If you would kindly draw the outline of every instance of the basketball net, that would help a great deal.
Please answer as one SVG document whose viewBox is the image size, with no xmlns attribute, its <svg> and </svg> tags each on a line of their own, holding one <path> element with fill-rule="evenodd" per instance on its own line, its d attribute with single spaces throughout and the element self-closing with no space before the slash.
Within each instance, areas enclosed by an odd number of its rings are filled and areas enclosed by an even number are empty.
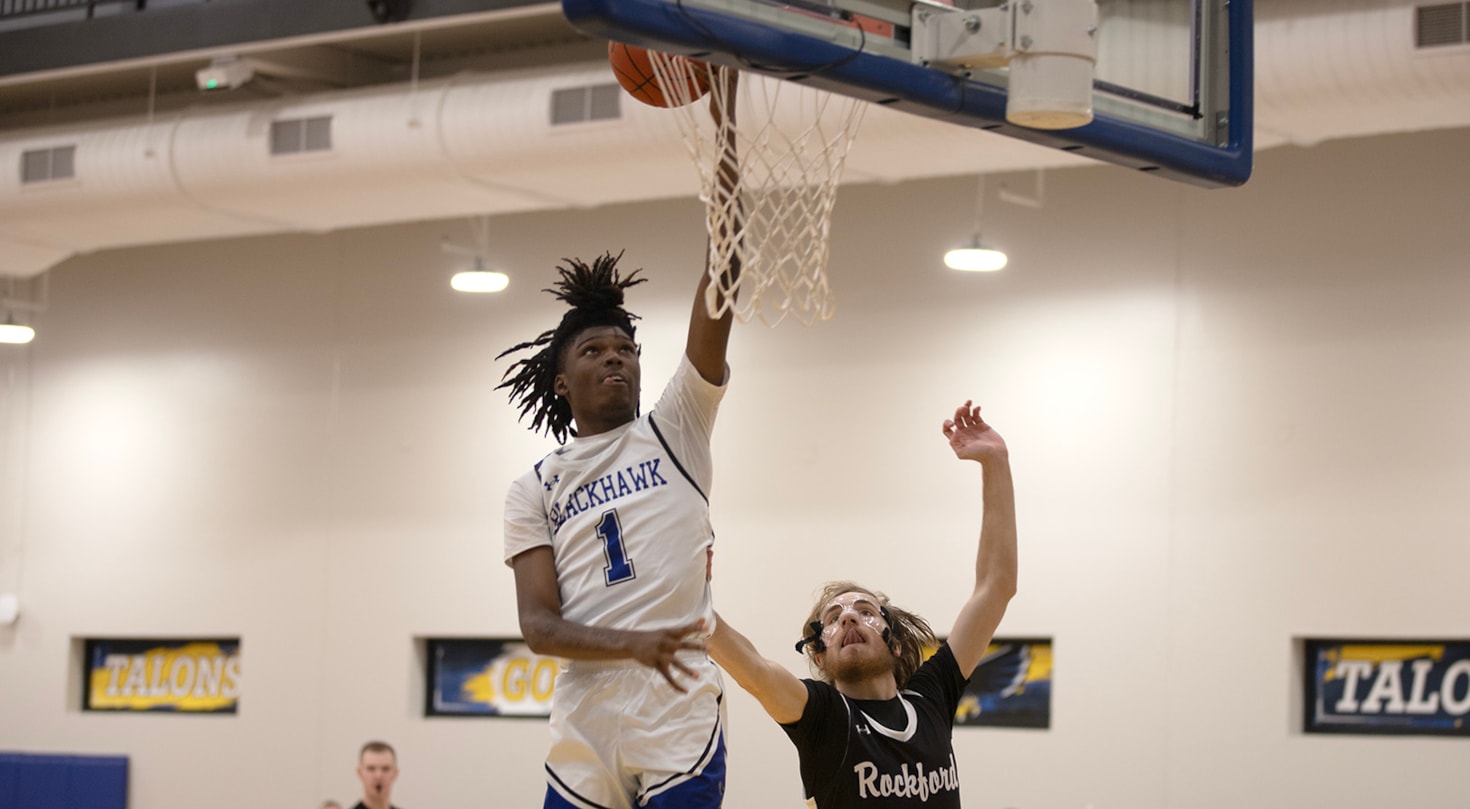
<svg viewBox="0 0 1470 809">
<path fill-rule="evenodd" d="M 858 100 L 745 71 L 737 84 L 734 120 L 709 114 L 710 103 L 725 109 L 728 67 L 698 63 L 650 50 L 651 63 L 664 95 L 674 103 L 683 138 L 699 171 L 709 239 L 707 310 L 713 319 L 732 311 L 742 323 L 758 318 L 772 327 L 790 316 L 804 325 L 831 318 L 836 305 L 827 279 L 830 221 L 843 166 L 866 106 Z M 732 134 L 739 165 L 731 194 L 721 188 L 718 173 L 723 145 Z M 724 270 L 738 260 L 742 272 L 732 284 Z M 706 79 L 710 98 L 692 103 Z"/>
</svg>

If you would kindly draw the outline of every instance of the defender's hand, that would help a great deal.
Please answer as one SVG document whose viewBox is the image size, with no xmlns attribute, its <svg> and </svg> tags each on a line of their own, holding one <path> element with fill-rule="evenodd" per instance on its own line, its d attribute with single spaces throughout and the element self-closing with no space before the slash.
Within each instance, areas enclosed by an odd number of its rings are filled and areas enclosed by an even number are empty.
<svg viewBox="0 0 1470 809">
<path fill-rule="evenodd" d="M 965 460 L 973 460 L 983 463 L 1006 458 L 1008 452 L 1004 439 L 980 417 L 980 408 L 968 400 L 962 406 L 956 409 L 954 417 L 943 422 L 942 431 L 958 458 Z"/>
</svg>

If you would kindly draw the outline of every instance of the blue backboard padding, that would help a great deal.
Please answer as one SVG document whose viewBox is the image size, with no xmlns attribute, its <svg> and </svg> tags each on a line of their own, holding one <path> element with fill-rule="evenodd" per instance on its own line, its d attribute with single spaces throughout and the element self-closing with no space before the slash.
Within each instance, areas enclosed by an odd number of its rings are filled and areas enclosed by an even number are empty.
<svg viewBox="0 0 1470 809">
<path fill-rule="evenodd" d="M 128 761 L 126 757 L 0 753 L 0 809 L 126 809 Z"/>
<path fill-rule="evenodd" d="M 1228 7 L 1231 49 L 1230 115 L 1227 144 L 1216 146 L 1100 114 L 1086 127 L 1059 131 L 1035 130 L 1005 122 L 1006 93 L 993 86 L 883 56 L 860 52 L 807 35 L 781 30 L 722 13 L 678 4 L 675 0 L 562 0 L 563 12 L 570 22 L 587 33 L 757 70 L 779 76 L 805 75 L 803 82 L 912 113 L 985 130 L 1202 186 L 1237 186 L 1249 180 L 1253 161 L 1252 124 L 1253 51 L 1252 0 L 1232 0 Z M 728 55 L 738 50 L 741 62 Z"/>
</svg>

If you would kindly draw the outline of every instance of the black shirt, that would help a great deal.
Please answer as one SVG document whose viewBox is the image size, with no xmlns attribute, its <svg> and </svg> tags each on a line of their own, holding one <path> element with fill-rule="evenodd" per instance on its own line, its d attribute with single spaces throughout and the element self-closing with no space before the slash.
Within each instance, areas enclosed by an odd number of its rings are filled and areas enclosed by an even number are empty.
<svg viewBox="0 0 1470 809">
<path fill-rule="evenodd" d="M 947 643 L 922 664 L 896 698 L 889 700 L 864 700 L 845 698 L 831 684 L 805 679 L 809 697 L 801 719 L 782 726 L 798 749 L 805 795 L 820 809 L 909 809 L 960 809 L 958 775 L 951 742 L 954 715 L 966 682 Z"/>
</svg>

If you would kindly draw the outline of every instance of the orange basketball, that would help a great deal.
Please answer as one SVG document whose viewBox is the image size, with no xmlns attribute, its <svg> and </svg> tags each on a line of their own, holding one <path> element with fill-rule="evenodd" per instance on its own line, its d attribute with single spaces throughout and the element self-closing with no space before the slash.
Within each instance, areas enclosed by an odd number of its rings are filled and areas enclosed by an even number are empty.
<svg viewBox="0 0 1470 809">
<path fill-rule="evenodd" d="M 656 76 L 647 49 L 619 42 L 609 42 L 609 62 L 620 84 L 625 91 L 645 104 L 665 108 L 683 105 L 701 97 L 709 91 L 707 65 L 681 56 L 672 56 L 671 72 L 676 83 L 682 81 L 687 90 L 687 98 L 676 89 L 666 95 Z"/>
</svg>

